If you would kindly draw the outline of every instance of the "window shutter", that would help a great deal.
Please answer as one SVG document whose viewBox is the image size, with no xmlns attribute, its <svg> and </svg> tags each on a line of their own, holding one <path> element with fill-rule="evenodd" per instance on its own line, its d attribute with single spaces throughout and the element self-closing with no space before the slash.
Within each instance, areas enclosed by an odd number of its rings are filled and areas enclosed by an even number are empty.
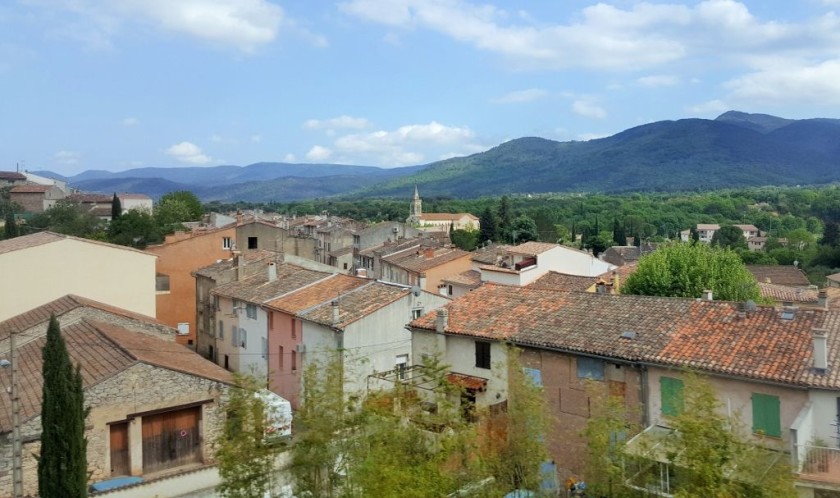
<svg viewBox="0 0 840 498">
<path fill-rule="evenodd" d="M 661 414 L 667 416 L 675 416 L 680 414 L 684 408 L 683 391 L 684 385 L 682 380 L 668 377 L 660 377 Z"/>
<path fill-rule="evenodd" d="M 231 345 L 235 347 L 236 346 L 238 345 L 238 330 L 235 324 L 231 326 Z"/>
<path fill-rule="evenodd" d="M 762 433 L 770 437 L 781 437 L 780 402 L 779 397 L 775 396 L 757 393 L 753 393 L 752 398 L 753 422 L 753 433 Z"/>
</svg>

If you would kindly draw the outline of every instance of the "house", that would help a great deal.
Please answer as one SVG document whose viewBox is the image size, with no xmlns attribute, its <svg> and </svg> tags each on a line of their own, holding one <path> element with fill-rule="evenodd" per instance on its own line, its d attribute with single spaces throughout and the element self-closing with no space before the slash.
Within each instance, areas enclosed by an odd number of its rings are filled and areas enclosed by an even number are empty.
<svg viewBox="0 0 840 498">
<path fill-rule="evenodd" d="M 443 241 L 432 236 L 432 233 L 426 232 L 421 236 L 416 238 L 402 239 L 398 238 L 394 240 L 387 238 L 380 244 L 361 248 L 358 252 L 358 257 L 355 270 L 362 270 L 367 277 L 372 278 L 380 279 L 384 278 L 382 261 L 385 257 L 402 252 L 424 248 L 443 248 L 449 240 Z"/>
<path fill-rule="evenodd" d="M 836 287 L 840 288 L 840 273 L 837 273 L 829 275 L 826 278 L 826 284 L 830 287 Z"/>
<path fill-rule="evenodd" d="M 477 408 L 490 408 L 505 401 L 507 386 L 506 357 L 508 344 L 522 348 L 521 362 L 541 385 L 556 422 L 546 440 L 561 473 L 584 475 L 583 456 L 587 448 L 579 433 L 592 413 L 588 389 L 596 388 L 624 399 L 629 421 L 640 427 L 667 427 L 684 369 L 692 369 L 708 377 L 729 417 L 741 416 L 738 425 L 758 444 L 787 455 L 798 474 L 798 483 L 805 494 L 817 486 L 808 474 L 806 455 L 816 441 L 830 441 L 836 434 L 840 377 L 832 366 L 840 363 L 840 313 L 818 309 L 744 307 L 734 302 L 572 292 L 487 284 L 408 325 L 412 332 L 412 356 L 438 355 L 469 387 L 463 402 L 474 403 Z M 840 475 L 820 475 L 827 487 L 840 488 Z M 820 446 L 819 450 L 840 457 L 840 450 Z"/>
<path fill-rule="evenodd" d="M 73 189 L 68 188 L 67 182 L 63 180 L 37 175 L 25 170 L 21 173 L 26 177 L 27 182 L 31 184 L 53 186 L 57 187 L 66 194 L 70 193 Z"/>
<path fill-rule="evenodd" d="M 368 375 L 406 367 L 410 363 L 411 337 L 405 330 L 405 323 L 448 302 L 446 298 L 427 292 L 407 287 L 344 275 L 332 275 L 313 284 L 270 300 L 263 305 L 269 313 L 269 369 L 270 389 L 298 406 L 301 398 L 301 377 L 308 364 L 324 365 L 338 353 L 345 376 L 345 394 L 362 394 L 371 386 Z"/>
<path fill-rule="evenodd" d="M 274 251 L 307 259 L 314 261 L 318 261 L 318 241 L 310 235 L 306 235 L 282 226 L 275 222 L 257 218 L 247 220 L 241 220 L 236 226 L 235 248 L 239 250 L 249 250 L 258 249 Z"/>
<path fill-rule="evenodd" d="M 405 222 L 421 230 L 426 231 L 439 231 L 448 232 L 450 229 L 455 230 L 480 230 L 480 219 L 469 213 L 423 213 L 422 208 L 422 202 L 416 185 L 410 209 L 410 213 Z"/>
<path fill-rule="evenodd" d="M 629 263 L 637 262 L 644 255 L 654 251 L 659 244 L 654 243 L 644 242 L 639 246 L 612 246 L 600 254 L 599 257 L 602 260 L 619 267 Z"/>
<path fill-rule="evenodd" d="M 778 285 L 793 287 L 810 287 L 810 282 L 806 274 L 795 265 L 746 265 L 747 269 L 751 272 L 758 282 L 768 283 Z"/>
<path fill-rule="evenodd" d="M 37 456 L 40 451 L 42 354 L 50 313 L 57 315 L 72 363 L 80 367 L 86 404 L 90 409 L 85 426 L 89 479 L 91 483 L 119 476 L 159 477 L 214 462 L 214 440 L 223 428 L 224 416 L 223 406 L 232 380 L 229 373 L 171 340 L 175 331 L 146 316 L 74 296 L 65 296 L 0 323 L 0 359 L 9 360 L 10 333 L 15 333 L 18 366 L 22 468 L 24 495 L 37 495 Z M 0 496 L 12 496 L 12 447 L 10 434 L 13 422 L 10 403 L 0 403 Z M 11 389 L 10 369 L 0 369 L 0 388 L 4 393 Z"/>
<path fill-rule="evenodd" d="M 157 318 L 167 324 L 179 330 L 178 342 L 195 348 L 196 334 L 196 287 L 192 272 L 222 259 L 230 257 L 236 230 L 235 224 L 220 228 L 198 228 L 188 231 L 179 231 L 167 236 L 162 244 L 147 246 L 146 251 L 157 256 L 156 270 L 156 302 Z"/>
<path fill-rule="evenodd" d="M 270 261 L 254 274 L 216 286 L 209 294 L 217 299 L 213 317 L 216 324 L 216 347 L 209 355 L 215 357 L 218 364 L 229 370 L 251 375 L 259 379 L 267 379 L 269 371 L 268 364 L 269 347 L 268 343 L 269 315 L 262 306 L 266 302 L 329 277 L 332 273 L 312 270 L 288 263 L 277 263 Z"/>
<path fill-rule="evenodd" d="M 10 187 L 21 184 L 26 182 L 26 176 L 21 173 L 17 172 L 7 171 L 0 171 L 0 188 L 6 187 Z"/>
<path fill-rule="evenodd" d="M 155 272 L 156 256 L 151 253 L 122 246 L 44 231 L 11 239 L 0 241 L 0 265 L 3 269 L 5 285 L 0 286 L 0 320 L 4 320 L 67 294 L 75 294 L 152 317 L 156 316 L 155 287 Z"/>
<path fill-rule="evenodd" d="M 65 198 L 65 192 L 56 186 L 51 185 L 23 184 L 12 187 L 9 194 L 9 200 L 20 205 L 24 212 L 33 213 L 42 213 L 55 205 L 57 201 Z"/>
<path fill-rule="evenodd" d="M 112 216 L 112 207 L 113 197 L 105 194 L 85 193 L 78 192 L 67 195 L 65 199 L 69 202 L 77 205 L 83 210 L 95 216 L 100 219 L 110 221 Z"/>
<path fill-rule="evenodd" d="M 390 254 L 381 258 L 381 280 L 388 282 L 411 286 L 417 286 L 424 290 L 431 292 L 438 292 L 443 278 L 468 270 L 470 266 L 470 253 L 457 248 L 447 247 L 433 247 L 423 246 L 419 242 L 404 249 Z"/>
<path fill-rule="evenodd" d="M 494 264 L 486 264 L 479 267 L 481 274 L 482 281 L 521 286 L 530 284 L 550 271 L 580 276 L 599 276 L 615 268 L 612 264 L 598 259 L 587 252 L 556 244 L 537 242 L 527 242 L 517 246 L 509 247 L 503 253 L 498 255 Z"/>
<path fill-rule="evenodd" d="M 123 214 L 127 213 L 132 210 L 138 210 L 150 213 L 153 211 L 153 202 L 151 198 L 145 194 L 133 193 L 118 193 L 117 196 L 120 201 Z"/>
<path fill-rule="evenodd" d="M 757 237 L 761 234 L 758 228 L 751 224 L 736 224 L 735 227 L 742 230 L 744 237 L 748 242 L 752 237 Z"/>
<path fill-rule="evenodd" d="M 696 230 L 698 234 L 698 241 L 706 243 L 711 243 L 713 237 L 715 232 L 720 229 L 720 225 L 716 224 L 696 224 Z"/>
<path fill-rule="evenodd" d="M 361 252 L 372 248 L 379 247 L 388 242 L 397 242 L 418 237 L 423 233 L 421 231 L 405 223 L 390 221 L 383 221 L 361 229 L 357 230 L 353 233 L 352 250 L 353 263 L 351 269 L 355 272 L 356 269 L 363 268 L 366 272 L 373 269 L 373 262 L 370 260 L 370 268 L 362 261 Z"/>
</svg>

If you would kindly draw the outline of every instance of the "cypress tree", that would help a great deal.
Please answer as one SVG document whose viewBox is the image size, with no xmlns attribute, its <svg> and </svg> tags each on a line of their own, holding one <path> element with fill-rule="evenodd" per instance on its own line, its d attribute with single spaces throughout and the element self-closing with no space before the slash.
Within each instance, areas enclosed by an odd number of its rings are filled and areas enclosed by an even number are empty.
<svg viewBox="0 0 840 498">
<path fill-rule="evenodd" d="M 489 207 L 486 207 L 480 216 L 480 242 L 485 242 L 495 240 L 497 239 L 496 221 L 495 216 Z"/>
<path fill-rule="evenodd" d="M 121 202 L 119 198 L 115 192 L 112 199 L 111 214 L 111 219 L 112 221 L 118 218 L 122 215 L 122 209 Z"/>
<path fill-rule="evenodd" d="M 615 244 L 621 246 L 625 246 L 627 242 L 626 238 L 627 239 L 624 228 L 619 222 L 616 217 L 613 224 L 613 240 Z"/>
<path fill-rule="evenodd" d="M 84 408 L 84 397 L 82 381 L 79 367 L 73 368 L 57 319 L 53 315 L 50 319 L 45 345 L 43 349 L 43 393 L 41 415 L 42 432 L 41 441 L 41 453 L 38 459 L 38 477 L 39 495 L 43 498 L 87 498 L 87 473 L 86 450 L 87 443 L 84 433 L 85 419 L 88 411 Z"/>
</svg>

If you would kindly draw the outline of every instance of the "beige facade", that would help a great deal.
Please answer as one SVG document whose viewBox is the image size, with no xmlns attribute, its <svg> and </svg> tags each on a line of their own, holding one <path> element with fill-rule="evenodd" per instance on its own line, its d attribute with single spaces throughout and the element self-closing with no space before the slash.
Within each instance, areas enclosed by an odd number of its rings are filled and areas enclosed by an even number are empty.
<svg viewBox="0 0 840 498">
<path fill-rule="evenodd" d="M 0 320 L 6 319 L 68 294 L 74 294 L 149 316 L 155 316 L 155 256 L 149 253 L 120 246 L 46 232 L 42 232 L 0 242 L 0 264 L 5 284 L 0 287 Z"/>
</svg>

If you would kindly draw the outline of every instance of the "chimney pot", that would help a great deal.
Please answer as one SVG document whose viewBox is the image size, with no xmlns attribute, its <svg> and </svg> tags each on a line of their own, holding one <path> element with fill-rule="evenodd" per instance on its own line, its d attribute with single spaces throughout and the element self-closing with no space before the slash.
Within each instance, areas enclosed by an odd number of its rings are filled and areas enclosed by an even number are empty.
<svg viewBox="0 0 840 498">
<path fill-rule="evenodd" d="M 268 263 L 268 281 L 271 282 L 275 281 L 277 278 L 277 270 L 276 263 L 272 261 Z"/>
<path fill-rule="evenodd" d="M 706 301 L 712 301 L 713 299 L 713 291 L 711 290 L 703 290 L 702 295 L 702 299 Z"/>
<path fill-rule="evenodd" d="M 821 308 L 827 308 L 828 298 L 826 289 L 820 289 L 818 293 L 818 306 Z"/>
<path fill-rule="evenodd" d="M 448 325 L 448 309 L 442 308 L 437 311 L 436 322 L 436 332 L 440 333 L 444 333 Z"/>
<path fill-rule="evenodd" d="M 812 331 L 813 346 L 814 364 L 814 368 L 818 370 L 823 371 L 827 369 L 827 329 L 814 328 Z"/>
<path fill-rule="evenodd" d="M 340 307 L 339 300 L 337 299 L 331 302 L 332 312 L 332 325 L 337 326 L 340 322 Z"/>
</svg>

